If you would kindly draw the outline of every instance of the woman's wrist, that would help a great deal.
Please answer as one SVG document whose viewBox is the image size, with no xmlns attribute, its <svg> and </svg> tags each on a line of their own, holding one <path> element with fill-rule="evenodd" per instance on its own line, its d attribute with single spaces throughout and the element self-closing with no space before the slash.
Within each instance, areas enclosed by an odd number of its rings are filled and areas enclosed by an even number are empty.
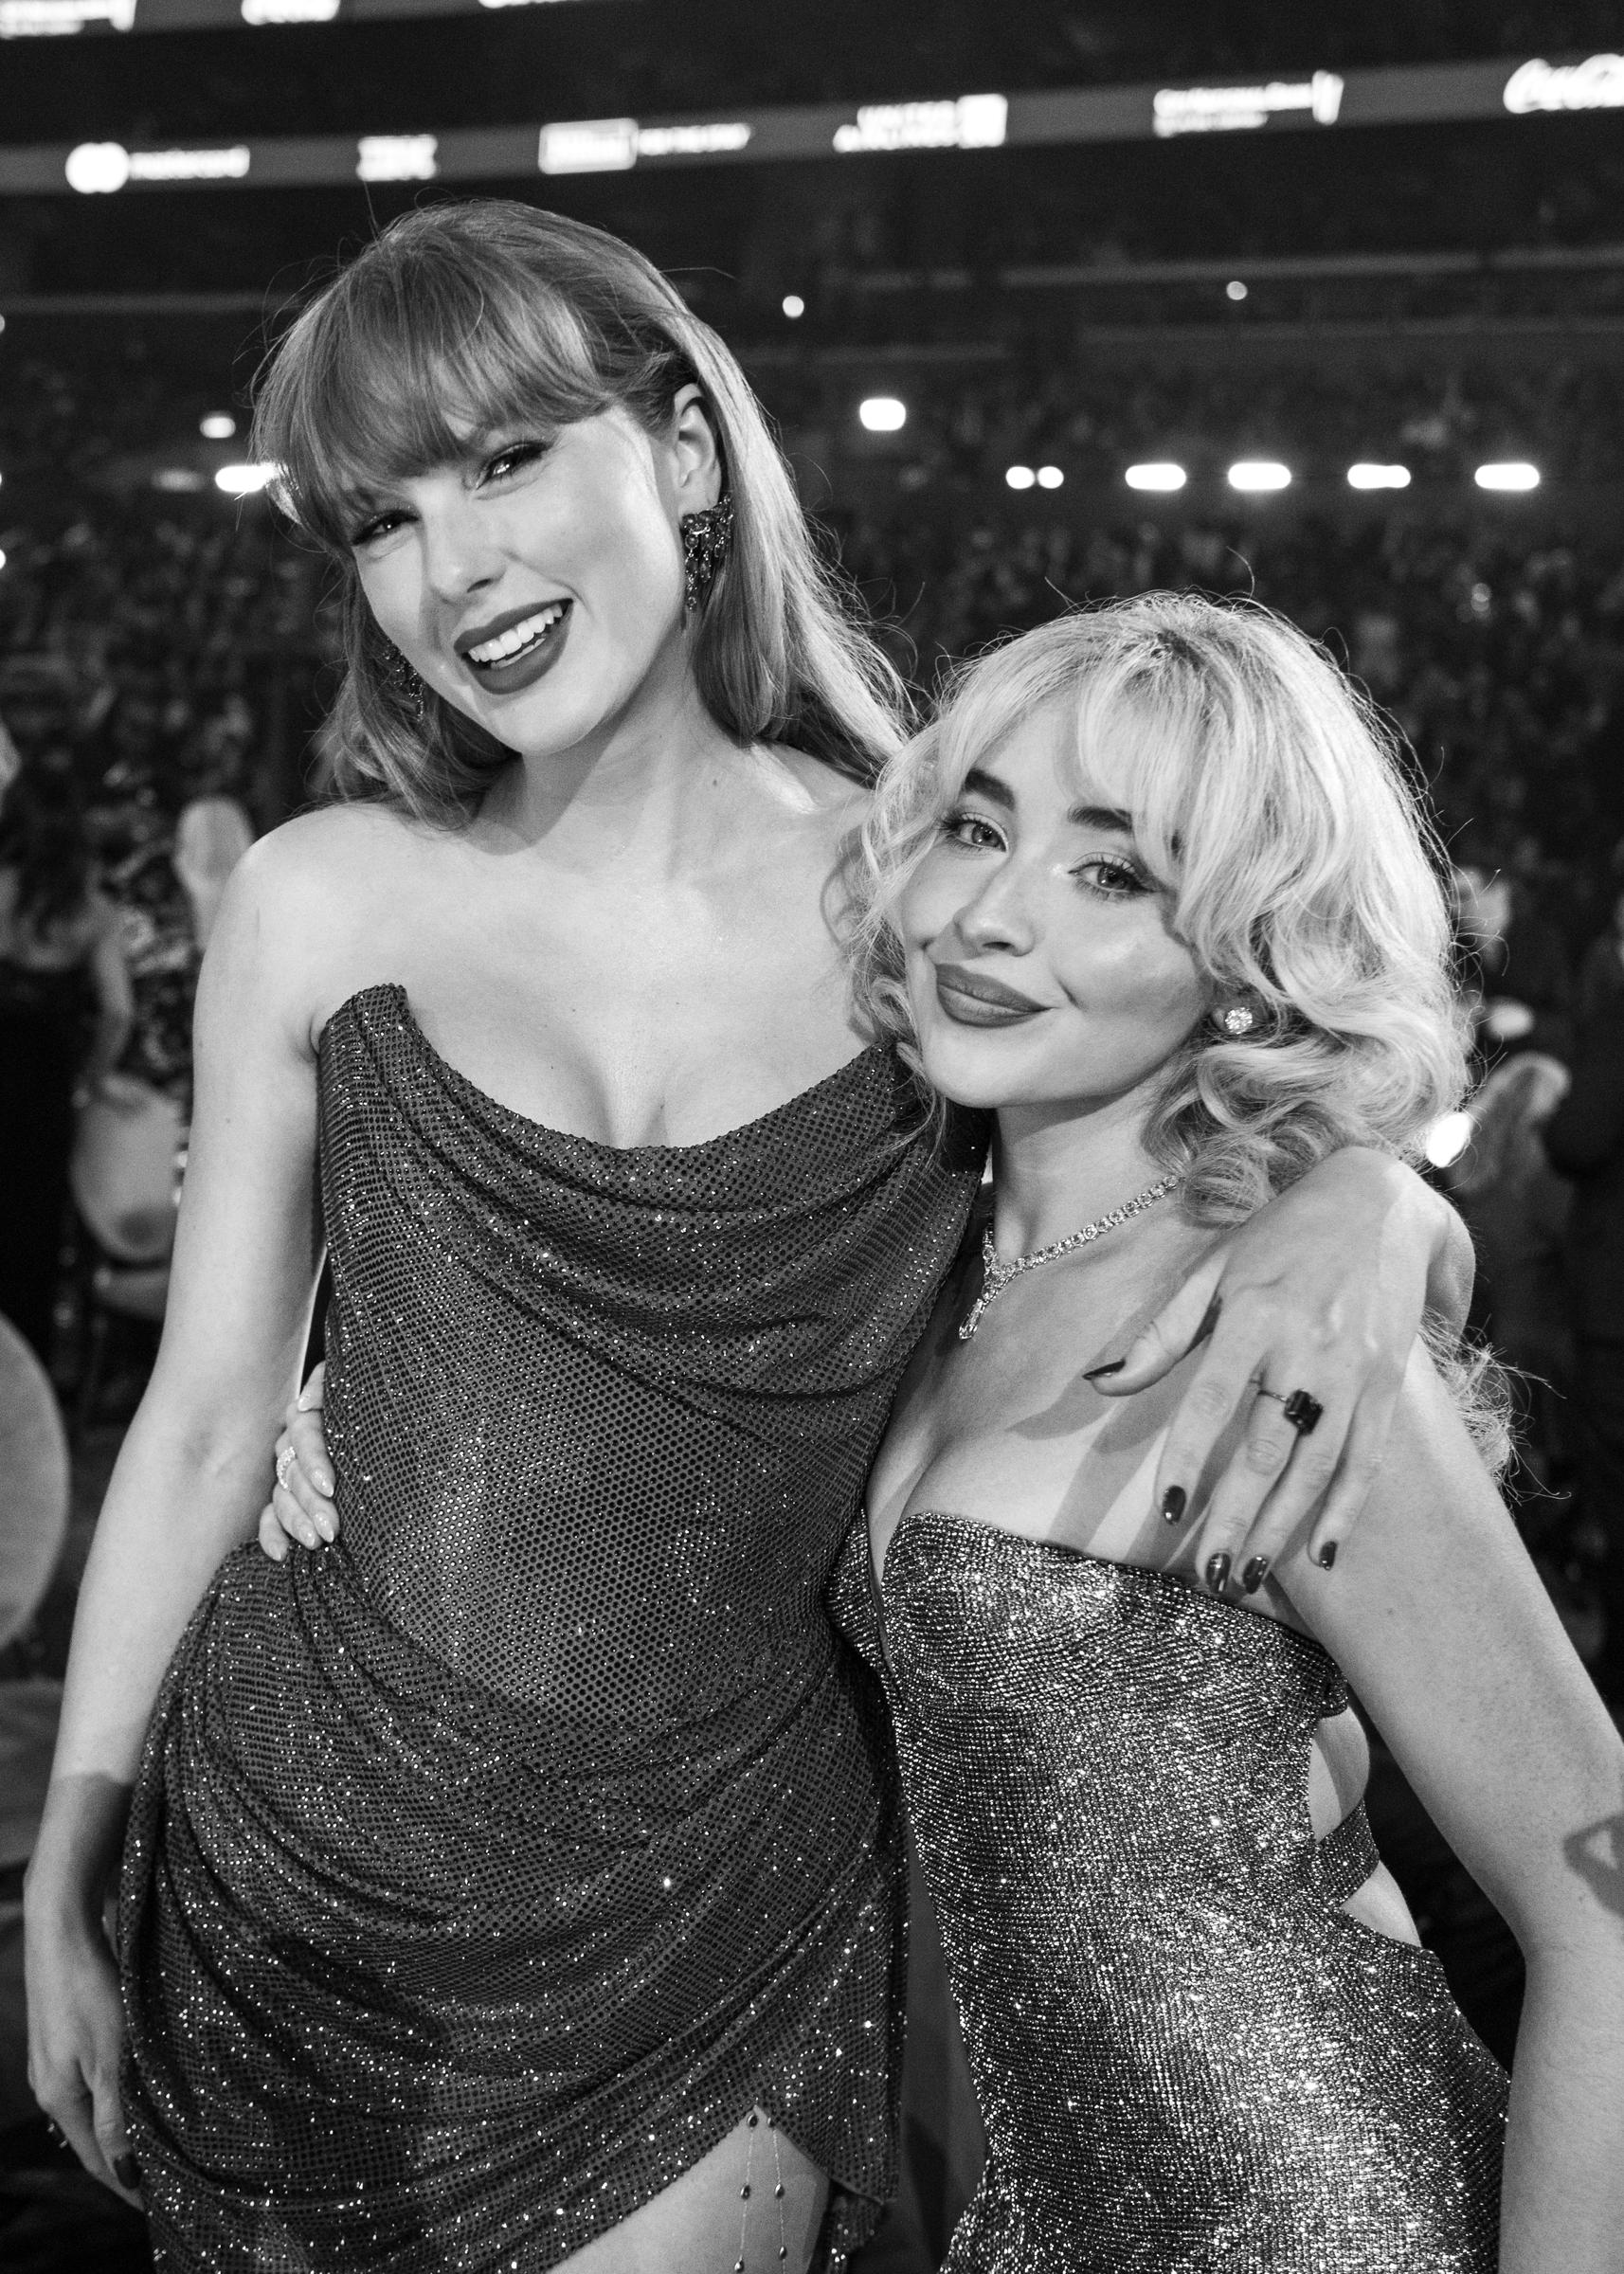
<svg viewBox="0 0 1624 2274">
<path fill-rule="evenodd" d="M 105 1776 L 78 1775 L 58 1778 L 50 1788 L 24 1883 L 25 1909 L 36 1920 L 47 1917 L 99 1930 L 102 1907 L 119 1865 L 133 1788 Z"/>
</svg>

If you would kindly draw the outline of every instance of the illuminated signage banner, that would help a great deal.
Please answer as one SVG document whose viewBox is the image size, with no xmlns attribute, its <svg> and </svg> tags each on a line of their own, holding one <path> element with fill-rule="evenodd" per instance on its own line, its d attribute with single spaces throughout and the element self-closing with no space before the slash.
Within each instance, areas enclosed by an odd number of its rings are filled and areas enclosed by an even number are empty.
<svg viewBox="0 0 1624 2274">
<path fill-rule="evenodd" d="M 261 28 L 284 26 L 373 21 L 394 18 L 559 5 L 562 0 L 0 0 L 0 39 L 140 31 Z"/>
<path fill-rule="evenodd" d="M 243 143 L 138 150 L 106 142 L 0 150 L 0 194 L 75 192 L 87 195 L 185 186 L 336 186 L 351 182 L 472 182 L 624 171 L 653 166 L 796 160 L 875 159 L 906 153 L 983 153 L 1008 147 L 1293 131 L 1316 134 L 1361 126 L 1496 117 L 1506 119 L 1624 108 L 1624 56 L 1598 55 L 1575 63 L 1508 61 L 1376 69 L 1228 86 L 1131 87 L 962 96 L 957 99 L 855 106 L 780 107 L 741 116 L 644 121 L 623 117 L 408 134 L 264 138 Z M 286 11 L 317 0 L 241 0 L 265 22 L 290 20 Z M 74 7 L 117 11 L 146 0 L 71 0 Z M 0 9 L 39 9 L 67 0 L 0 0 Z"/>
</svg>

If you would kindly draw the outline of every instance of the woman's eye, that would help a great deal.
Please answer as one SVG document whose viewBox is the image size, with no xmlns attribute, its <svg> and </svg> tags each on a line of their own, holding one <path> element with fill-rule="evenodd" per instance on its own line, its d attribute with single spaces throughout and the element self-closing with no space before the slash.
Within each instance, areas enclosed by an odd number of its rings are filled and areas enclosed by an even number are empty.
<svg viewBox="0 0 1624 2274">
<path fill-rule="evenodd" d="M 485 461 L 480 477 L 481 485 L 488 481 L 503 479 L 542 457 L 549 446 L 545 442 L 528 441 L 514 444 L 496 453 Z"/>
<path fill-rule="evenodd" d="M 1153 889 L 1140 873 L 1130 863 L 1097 855 L 1077 865 L 1072 872 L 1089 890 L 1105 898 L 1119 899 L 1143 895 Z"/>
<path fill-rule="evenodd" d="M 983 816 L 970 812 L 957 812 L 947 815 L 941 824 L 942 835 L 947 840 L 973 849 L 1003 850 L 1003 838 L 997 825 Z"/>
<path fill-rule="evenodd" d="M 352 548 L 364 547 L 390 533 L 405 523 L 406 516 L 399 511 L 391 511 L 374 515 L 354 531 L 350 541 Z"/>
</svg>

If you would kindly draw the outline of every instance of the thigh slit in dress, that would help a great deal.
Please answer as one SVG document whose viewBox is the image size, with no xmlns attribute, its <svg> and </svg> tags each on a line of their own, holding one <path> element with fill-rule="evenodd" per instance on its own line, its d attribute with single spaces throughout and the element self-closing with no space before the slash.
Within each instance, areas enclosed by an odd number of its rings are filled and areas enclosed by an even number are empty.
<svg viewBox="0 0 1624 2274">
<path fill-rule="evenodd" d="M 894 1768 L 879 1687 L 831 1624 L 823 1596 L 897 1381 L 957 1244 L 979 1173 L 980 1128 L 933 1146 L 896 1059 L 880 1047 L 746 1128 L 694 1146 L 616 1149 L 550 1130 L 495 1103 L 434 1053 L 397 986 L 362 991 L 333 1015 L 320 1049 L 320 1185 L 333 1270 L 327 1413 L 343 1530 L 335 1546 L 274 1564 L 251 1547 L 227 1559 L 187 1630 L 157 1699 L 132 1812 L 118 1913 L 129 2035 L 124 2090 L 161 2267 L 283 2274 L 548 2268 L 672 2183 L 761 2101 L 834 2182 L 824 2242 L 832 2263 L 867 2230 L 892 2182 L 904 1958 Z"/>
</svg>

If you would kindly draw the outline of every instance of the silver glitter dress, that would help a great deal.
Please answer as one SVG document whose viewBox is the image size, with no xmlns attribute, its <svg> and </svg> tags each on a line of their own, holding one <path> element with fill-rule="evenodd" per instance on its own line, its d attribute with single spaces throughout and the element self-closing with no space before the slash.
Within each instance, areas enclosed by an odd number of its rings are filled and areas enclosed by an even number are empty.
<svg viewBox="0 0 1624 2274">
<path fill-rule="evenodd" d="M 1164 1575 L 1121 1566 L 937 1513 L 916 1512 L 895 1531 L 879 1591 L 859 1524 L 837 1575 L 837 1612 L 888 1685 L 909 1814 L 939 1922 L 989 2145 L 982 2182 L 951 2242 L 949 2274 L 1494 2274 L 1507 2078 L 1453 2004 L 1435 1957 L 1358 1924 L 1339 1908 L 1377 1862 L 1362 1809 L 1316 1843 L 1306 1800 L 1315 1723 L 1347 1702 L 1340 1670 L 1313 1640 Z"/>
<path fill-rule="evenodd" d="M 154 1710 L 126 1844 L 119 1928 L 130 2039 L 124 2089 L 161 2267 L 263 2274 L 532 2274 L 568 2255 L 677 2177 L 761 2101 L 836 2182 L 825 2241 L 836 2253 L 865 2231 L 893 2183 L 901 1964 L 894 1773 L 878 1686 L 831 1625 L 824 1594 L 898 1377 L 956 1246 L 980 1167 L 973 1138 L 958 1160 L 923 1142 L 905 1074 L 878 1049 L 748 1127 L 696 1146 L 616 1149 L 550 1131 L 490 1100 L 432 1052 L 398 987 L 376 987 L 334 1014 L 320 1051 L 321 1185 L 333 1269 L 327 1418 L 343 1527 L 337 1546 L 274 1564 L 251 1547 L 226 1561 L 179 1646 Z"/>
</svg>

